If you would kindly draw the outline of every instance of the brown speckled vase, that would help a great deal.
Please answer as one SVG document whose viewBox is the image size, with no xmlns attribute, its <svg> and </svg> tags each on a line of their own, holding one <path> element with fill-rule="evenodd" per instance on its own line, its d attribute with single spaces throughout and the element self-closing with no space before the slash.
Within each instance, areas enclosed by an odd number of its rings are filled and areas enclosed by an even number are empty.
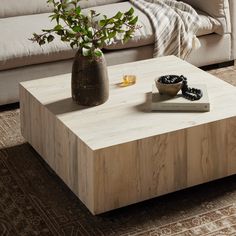
<svg viewBox="0 0 236 236">
<path fill-rule="evenodd" d="M 99 105 L 107 101 L 109 94 L 109 85 L 107 69 L 106 62 L 104 56 L 103 56 L 97 60 L 93 60 L 88 57 L 82 56 L 80 52 L 78 51 L 74 59 L 72 70 L 71 84 L 72 96 L 73 100 L 80 105 L 89 106 L 94 106 Z"/>
</svg>

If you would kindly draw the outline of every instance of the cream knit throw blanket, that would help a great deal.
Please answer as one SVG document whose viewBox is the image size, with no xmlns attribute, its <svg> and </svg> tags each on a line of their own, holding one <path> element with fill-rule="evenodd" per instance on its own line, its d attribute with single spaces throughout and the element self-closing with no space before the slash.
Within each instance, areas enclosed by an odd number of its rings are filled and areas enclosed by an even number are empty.
<svg viewBox="0 0 236 236">
<path fill-rule="evenodd" d="M 183 59 L 187 57 L 191 50 L 200 47 L 200 43 L 195 34 L 196 34 L 200 24 L 200 20 L 198 15 L 194 9 L 189 5 L 179 1 L 173 0 L 130 0 L 131 3 L 145 13 L 150 19 L 153 25 L 155 32 L 155 40 L 154 57 L 170 55 L 175 55 Z"/>
</svg>

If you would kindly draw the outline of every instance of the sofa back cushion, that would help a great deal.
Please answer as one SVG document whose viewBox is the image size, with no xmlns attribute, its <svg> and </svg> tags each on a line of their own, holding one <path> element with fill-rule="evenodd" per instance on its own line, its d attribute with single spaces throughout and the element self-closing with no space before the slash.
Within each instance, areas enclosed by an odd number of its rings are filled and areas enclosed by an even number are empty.
<svg viewBox="0 0 236 236">
<path fill-rule="evenodd" d="M 51 4 L 47 4 L 47 0 L 0 0 L 0 18 L 13 17 L 11 16 L 29 15 L 34 14 L 51 12 L 53 8 Z M 124 0 L 81 0 L 79 4 L 80 4 L 81 8 L 93 7 L 96 6 L 109 4 L 113 3 L 126 1 Z"/>
<path fill-rule="evenodd" d="M 98 6 L 110 4 L 119 2 L 123 2 L 126 0 L 81 0 L 79 4 L 81 7 L 82 8 L 86 8 Z"/>
<path fill-rule="evenodd" d="M 227 0 L 180 0 L 182 1 L 189 4 L 193 7 L 200 10 L 205 12 L 211 16 L 215 18 L 221 23 L 223 31 L 222 32 L 218 32 L 219 34 L 230 33 L 231 31 L 231 25 L 229 7 L 229 1 Z"/>
<path fill-rule="evenodd" d="M 194 7 L 195 8 L 202 10 L 204 10 L 210 15 L 216 17 L 224 17 L 225 15 L 225 9 L 228 8 L 228 0 L 182 0 L 182 1 L 187 3 Z"/>
<path fill-rule="evenodd" d="M 28 15 L 40 13 L 45 13 L 50 12 L 52 11 L 52 7 L 47 4 L 47 0 L 0 0 L 0 18 L 11 17 L 13 16 Z"/>
</svg>

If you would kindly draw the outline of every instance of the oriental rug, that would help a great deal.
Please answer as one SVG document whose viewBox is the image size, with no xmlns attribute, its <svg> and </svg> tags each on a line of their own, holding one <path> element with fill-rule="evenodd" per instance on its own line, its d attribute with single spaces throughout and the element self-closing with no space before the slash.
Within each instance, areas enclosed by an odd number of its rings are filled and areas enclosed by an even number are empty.
<svg viewBox="0 0 236 236">
<path fill-rule="evenodd" d="M 24 139 L 20 134 L 19 108 L 7 109 L 1 109 L 0 116 L 0 236 L 32 236 L 36 235 L 43 236 L 54 236 L 113 235 L 162 236 L 166 235 L 173 236 L 194 236 L 204 235 L 213 236 L 236 235 L 236 175 L 209 183 L 201 185 L 163 196 L 96 216 L 91 215 L 82 203 L 54 173 L 34 150 Z M 210 72 L 229 82 L 236 85 L 236 72 L 232 67 Z"/>
</svg>

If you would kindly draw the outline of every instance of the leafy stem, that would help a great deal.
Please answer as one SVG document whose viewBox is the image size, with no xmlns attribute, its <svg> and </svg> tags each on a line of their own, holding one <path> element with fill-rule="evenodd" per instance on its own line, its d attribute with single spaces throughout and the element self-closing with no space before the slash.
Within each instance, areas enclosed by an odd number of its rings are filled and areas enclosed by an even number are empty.
<svg viewBox="0 0 236 236">
<path fill-rule="evenodd" d="M 125 12 L 119 12 L 114 16 L 109 18 L 104 14 L 101 18 L 100 14 L 93 10 L 91 10 L 88 14 L 84 14 L 79 5 L 80 0 L 47 0 L 48 3 L 54 6 L 53 14 L 49 16 L 52 21 L 57 21 L 54 27 L 50 29 L 43 29 L 41 34 L 33 33 L 33 37 L 29 39 L 41 45 L 52 42 L 55 38 L 55 34 L 59 36 L 62 41 L 69 43 L 72 48 L 76 47 L 81 52 L 83 56 L 88 56 L 95 59 L 103 55 L 101 50 L 105 45 L 109 45 L 116 40 L 121 40 L 123 43 L 129 40 L 133 35 L 137 27 L 138 16 L 134 16 L 134 9 L 132 8 Z"/>
</svg>

